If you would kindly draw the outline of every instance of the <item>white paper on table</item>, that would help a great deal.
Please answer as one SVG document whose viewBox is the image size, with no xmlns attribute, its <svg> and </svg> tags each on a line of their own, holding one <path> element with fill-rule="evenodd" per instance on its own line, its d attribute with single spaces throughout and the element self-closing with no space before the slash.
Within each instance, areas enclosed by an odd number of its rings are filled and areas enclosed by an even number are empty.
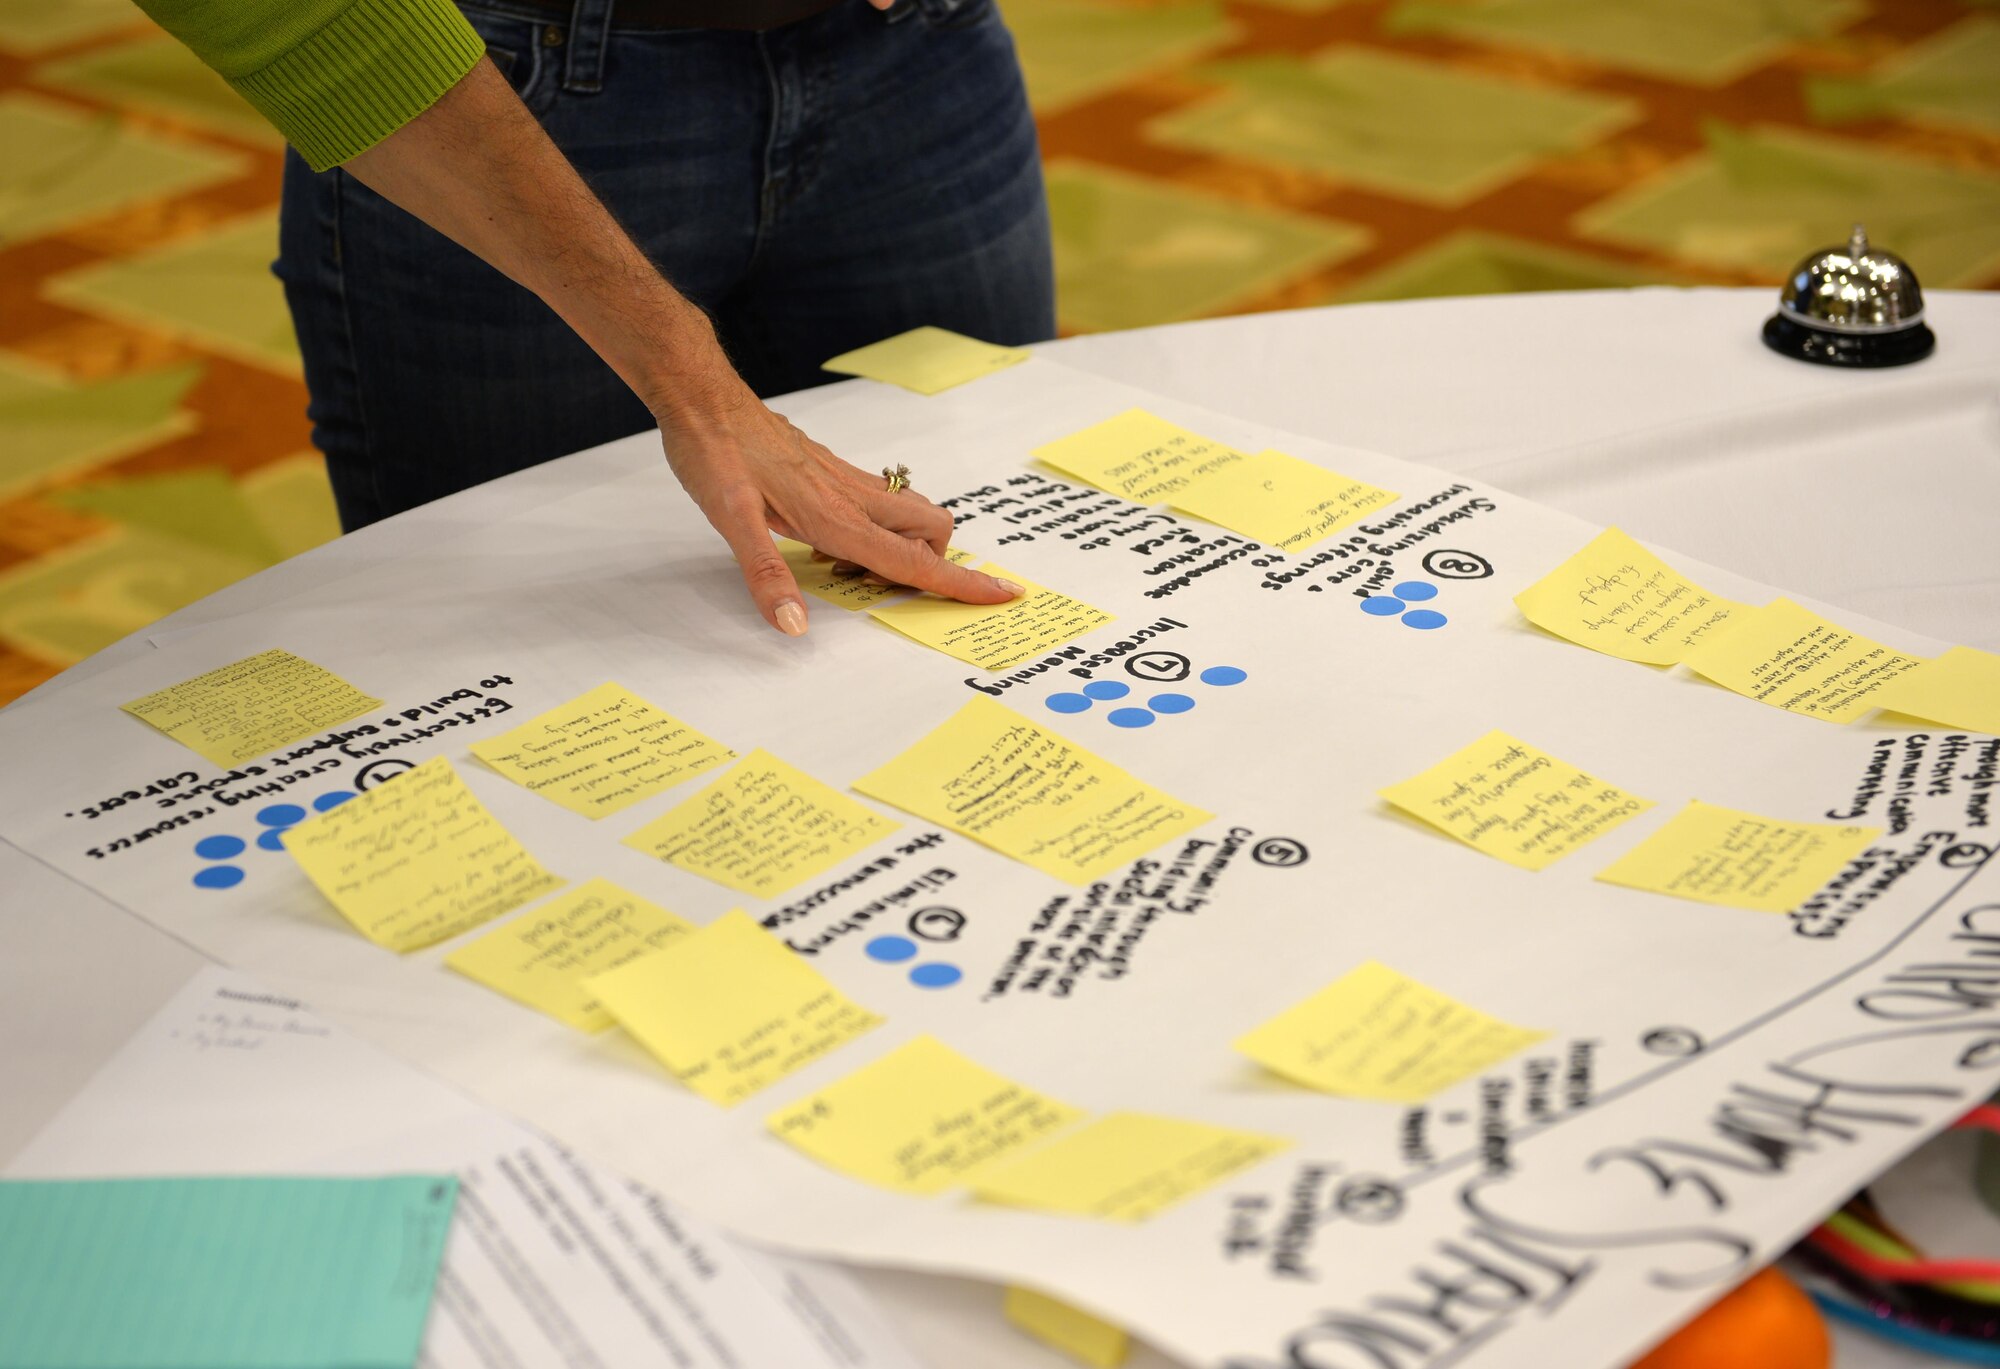
<svg viewBox="0 0 2000 1369">
<path fill-rule="evenodd" d="M 102 1177 L 148 1174 L 360 1174 L 417 1169 L 452 1170 L 461 1186 L 419 1362 L 426 1369 L 612 1369 L 647 1362 L 701 1369 L 919 1369 L 850 1277 L 829 1264 L 766 1253 L 735 1240 L 651 1190 L 600 1170 L 565 1149 L 315 1017 L 307 1008 L 235 971 L 203 969 L 117 1053 L 14 1159 L 10 1177 Z"/>
<path fill-rule="evenodd" d="M 1992 1085 L 1994 1005 L 1966 999 L 1939 1022 L 1881 1016 L 1898 976 L 1967 959 L 1959 928 L 1993 932 L 1996 876 L 1966 792 L 1980 753 L 1884 720 L 1837 728 L 1535 634 L 1511 600 L 1599 529 L 1449 473 L 1309 439 L 1032 361 L 937 398 L 850 390 L 815 402 L 809 426 L 837 452 L 912 465 L 923 491 L 958 505 L 958 543 L 1117 616 L 1076 645 L 1143 701 L 1158 687 L 1103 651 L 1162 625 L 1142 646 L 1248 672 L 1235 688 L 1181 687 L 1201 705 L 1135 731 L 1047 706 L 1055 691 L 1079 689 L 1075 659 L 987 678 L 856 615 L 814 610 L 811 636 L 785 640 L 757 621 L 714 534 L 669 486 L 630 469 L 464 533 L 445 554 L 388 561 L 260 614 L 164 641 L 159 650 L 0 715 L 0 833 L 191 945 L 312 1003 L 330 1020 L 746 1237 L 846 1259 L 1036 1284 L 1201 1363 L 1339 1362 L 1328 1317 L 1387 1319 L 1415 1365 L 1622 1364 Z M 836 788 L 884 763 L 972 698 L 967 680 L 1217 820 L 1087 892 L 916 820 L 818 880 L 747 906 L 884 1026 L 727 1111 L 691 1094 L 616 1032 L 587 1038 L 445 969 L 442 946 L 400 958 L 358 938 L 280 852 L 247 851 L 244 883 L 220 894 L 191 885 L 207 834 L 254 835 L 262 805 L 307 801 L 473 743 L 612 679 L 740 751 L 761 746 Z M 880 1191 L 819 1166 L 769 1134 L 763 1118 L 921 1032 L 1077 1108 L 1152 1111 L 1292 1138 L 1295 1147 L 1136 1226 Z M 1283 562 L 1212 526 L 1114 501 L 1034 467 L 1031 449 L 1136 405 L 1241 450 L 1281 449 L 1402 495 L 1396 507 Z M 1228 1042 L 1370 958 L 1551 1040 L 1412 1109 L 1290 1087 L 1259 1074 Z M 1874 867 L 1800 935 L 1787 919 L 1617 889 L 1591 877 L 1691 797 L 1770 815 L 1890 825 Z M 1373 795 L 1497 726 L 1661 806 L 1545 871 L 1517 872 L 1384 811 Z M 303 654 L 389 702 L 359 744 L 222 780 L 117 708 L 127 700 L 273 645 Z M 470 764 L 465 782 L 526 847 L 566 879 L 604 876 L 701 925 L 744 899 L 618 841 L 692 790 L 675 790 L 595 825 Z M 923 953 L 964 970 L 956 988 L 927 990 L 863 948 L 934 903 L 961 919 Z M 1423 632 L 1359 612 L 1354 587 L 1429 578 L 1449 627 Z M 1729 598 L 1762 603 L 1778 591 L 1659 546 L 1672 565 Z M 1942 649 L 1916 634 L 1833 611 L 1835 621 L 1913 655 Z M 1131 896 L 1185 855 L 1196 899 Z M 1039 990 L 1009 959 L 1038 934 Z M 1031 931 L 1058 898 L 1074 938 Z M 1443 1320 L 1424 1311 L 1440 1281 L 1458 1290 Z M 1266 838 L 1310 861 L 1256 858 Z"/>
</svg>

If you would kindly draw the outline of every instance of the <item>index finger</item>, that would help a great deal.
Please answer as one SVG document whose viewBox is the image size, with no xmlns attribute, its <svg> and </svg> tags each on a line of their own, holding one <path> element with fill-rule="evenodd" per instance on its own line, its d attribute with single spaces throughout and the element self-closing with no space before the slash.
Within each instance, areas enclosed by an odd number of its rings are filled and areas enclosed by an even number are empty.
<svg viewBox="0 0 2000 1369">
<path fill-rule="evenodd" d="M 860 544 L 844 556 L 893 581 L 963 602 L 977 604 L 999 604 L 1022 596 L 1026 591 L 1019 585 L 945 560 L 926 542 L 903 536 L 875 526 L 855 530 Z"/>
</svg>

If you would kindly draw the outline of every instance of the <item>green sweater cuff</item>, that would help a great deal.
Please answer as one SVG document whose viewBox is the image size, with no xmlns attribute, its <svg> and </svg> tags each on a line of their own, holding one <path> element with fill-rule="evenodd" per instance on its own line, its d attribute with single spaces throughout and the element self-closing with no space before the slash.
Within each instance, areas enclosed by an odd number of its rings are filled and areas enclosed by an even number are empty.
<svg viewBox="0 0 2000 1369">
<path fill-rule="evenodd" d="M 379 142 L 430 107 L 471 69 L 484 52 L 484 42 L 448 0 L 351 0 L 335 17 L 252 72 L 224 73 L 230 84 L 276 127 L 316 172 L 341 164 Z"/>
</svg>

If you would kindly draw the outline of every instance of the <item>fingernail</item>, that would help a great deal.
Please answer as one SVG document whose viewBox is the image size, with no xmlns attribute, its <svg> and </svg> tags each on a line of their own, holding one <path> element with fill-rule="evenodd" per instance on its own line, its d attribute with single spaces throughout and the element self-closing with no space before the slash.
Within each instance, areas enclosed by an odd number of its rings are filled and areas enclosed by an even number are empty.
<svg viewBox="0 0 2000 1369">
<path fill-rule="evenodd" d="M 797 637 L 805 634 L 807 630 L 807 620 L 801 605 L 792 600 L 779 604 L 774 613 L 779 626 L 787 635 Z"/>
<path fill-rule="evenodd" d="M 1003 578 L 994 577 L 994 583 L 1014 597 L 1022 597 L 1026 592 L 1025 587 L 1019 584 Z"/>
</svg>

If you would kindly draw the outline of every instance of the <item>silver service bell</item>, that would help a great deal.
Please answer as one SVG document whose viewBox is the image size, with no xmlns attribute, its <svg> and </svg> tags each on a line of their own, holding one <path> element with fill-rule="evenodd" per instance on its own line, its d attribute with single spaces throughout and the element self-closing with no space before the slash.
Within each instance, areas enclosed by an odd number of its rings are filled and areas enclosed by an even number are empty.
<svg viewBox="0 0 2000 1369">
<path fill-rule="evenodd" d="M 1871 247 L 1861 224 L 1856 224 L 1847 245 L 1821 250 L 1800 261 L 1781 290 L 1778 311 L 1764 325 L 1762 336 L 1767 346 L 1787 356 L 1822 364 L 1858 367 L 1884 367 L 1910 363 L 1930 355 L 1936 337 L 1925 323 L 1922 293 L 1914 273 L 1897 255 Z"/>
</svg>

